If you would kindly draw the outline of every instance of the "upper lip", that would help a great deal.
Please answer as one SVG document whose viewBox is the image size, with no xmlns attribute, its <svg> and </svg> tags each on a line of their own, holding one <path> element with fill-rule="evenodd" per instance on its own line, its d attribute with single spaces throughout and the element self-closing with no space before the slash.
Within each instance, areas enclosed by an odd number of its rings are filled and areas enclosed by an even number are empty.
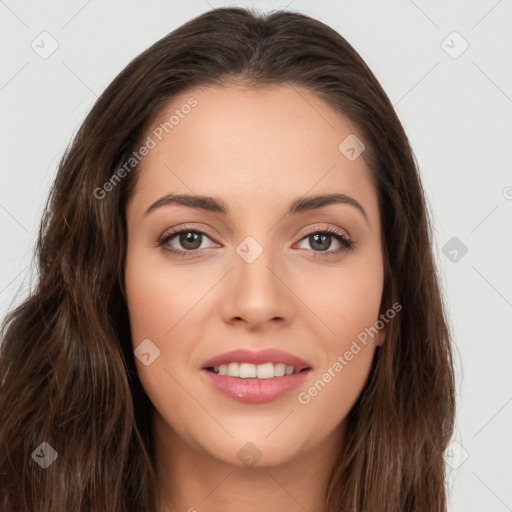
<svg viewBox="0 0 512 512">
<path fill-rule="evenodd" d="M 214 357 L 204 362 L 202 368 L 204 369 L 234 362 L 243 363 L 249 363 L 257 365 L 270 362 L 275 364 L 281 363 L 299 370 L 312 367 L 309 363 L 303 359 L 281 350 L 270 348 L 255 351 L 244 349 L 240 349 L 229 351 Z"/>
</svg>

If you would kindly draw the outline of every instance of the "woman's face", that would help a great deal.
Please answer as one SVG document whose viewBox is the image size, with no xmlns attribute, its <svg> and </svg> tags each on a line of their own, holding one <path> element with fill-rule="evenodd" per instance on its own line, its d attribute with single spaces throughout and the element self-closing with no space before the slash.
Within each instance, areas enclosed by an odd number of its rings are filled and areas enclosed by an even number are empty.
<svg viewBox="0 0 512 512">
<path fill-rule="evenodd" d="M 383 266 L 377 196 L 358 145 L 354 146 L 355 131 L 348 121 L 311 92 L 285 85 L 255 90 L 233 85 L 192 90 L 174 98 L 146 139 L 148 150 L 127 207 L 128 243 L 125 275 L 133 345 L 139 378 L 154 407 L 157 430 L 171 449 L 178 446 L 232 465 L 275 465 L 300 457 L 329 443 L 338 443 L 346 416 L 360 394 L 367 379 L 376 345 L 384 341 L 384 329 L 374 335 L 383 288 Z M 205 368 L 209 359 L 240 348 L 254 353 L 272 348 L 304 360 L 289 367 L 308 368 L 297 375 L 286 375 L 285 363 L 294 363 L 281 354 L 266 354 L 260 359 L 250 359 L 250 355 L 228 356 L 229 367 L 220 367 L 220 372 L 242 370 L 242 376 L 216 374 Z M 352 199 L 342 202 L 295 203 L 298 199 L 330 194 L 342 194 Z M 169 195 L 190 195 L 189 205 L 159 199 Z M 354 243 L 349 250 L 339 235 Z M 226 211 L 214 206 L 218 201 Z"/>
</svg>

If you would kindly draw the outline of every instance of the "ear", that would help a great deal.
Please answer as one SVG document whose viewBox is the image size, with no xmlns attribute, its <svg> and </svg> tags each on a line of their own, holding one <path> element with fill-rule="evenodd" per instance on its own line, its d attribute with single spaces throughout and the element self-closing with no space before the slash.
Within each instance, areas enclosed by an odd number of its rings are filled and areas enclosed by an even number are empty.
<svg viewBox="0 0 512 512">
<path fill-rule="evenodd" d="M 387 332 L 387 325 L 385 325 L 377 334 L 374 338 L 374 342 L 376 346 L 382 346 L 384 343 L 386 338 Z"/>
</svg>

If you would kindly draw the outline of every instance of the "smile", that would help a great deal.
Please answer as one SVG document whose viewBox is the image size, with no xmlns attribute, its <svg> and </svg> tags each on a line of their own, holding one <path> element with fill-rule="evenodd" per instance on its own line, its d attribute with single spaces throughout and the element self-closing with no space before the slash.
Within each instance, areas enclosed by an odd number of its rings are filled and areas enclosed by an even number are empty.
<svg viewBox="0 0 512 512">
<path fill-rule="evenodd" d="M 219 365 L 209 369 L 215 373 L 221 375 L 225 375 L 233 377 L 237 377 L 245 379 L 250 378 L 267 379 L 276 377 L 280 377 L 297 373 L 301 370 L 285 364 L 283 363 L 266 363 L 257 365 L 249 363 L 243 363 L 231 362 L 233 363 Z"/>
</svg>

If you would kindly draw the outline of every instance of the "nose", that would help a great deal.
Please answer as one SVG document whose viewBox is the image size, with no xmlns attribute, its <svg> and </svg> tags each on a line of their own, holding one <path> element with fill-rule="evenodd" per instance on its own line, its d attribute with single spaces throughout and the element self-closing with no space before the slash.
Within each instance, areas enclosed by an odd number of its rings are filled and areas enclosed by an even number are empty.
<svg viewBox="0 0 512 512">
<path fill-rule="evenodd" d="M 293 293 L 287 283 L 287 275 L 283 265 L 278 265 L 270 250 L 264 250 L 254 262 L 248 262 L 237 254 L 234 255 L 234 267 L 226 281 L 226 292 L 222 307 L 222 313 L 224 321 L 230 323 L 243 323 L 251 330 L 264 329 L 273 325 L 285 325 L 291 321 L 294 309 L 293 302 Z"/>
</svg>

